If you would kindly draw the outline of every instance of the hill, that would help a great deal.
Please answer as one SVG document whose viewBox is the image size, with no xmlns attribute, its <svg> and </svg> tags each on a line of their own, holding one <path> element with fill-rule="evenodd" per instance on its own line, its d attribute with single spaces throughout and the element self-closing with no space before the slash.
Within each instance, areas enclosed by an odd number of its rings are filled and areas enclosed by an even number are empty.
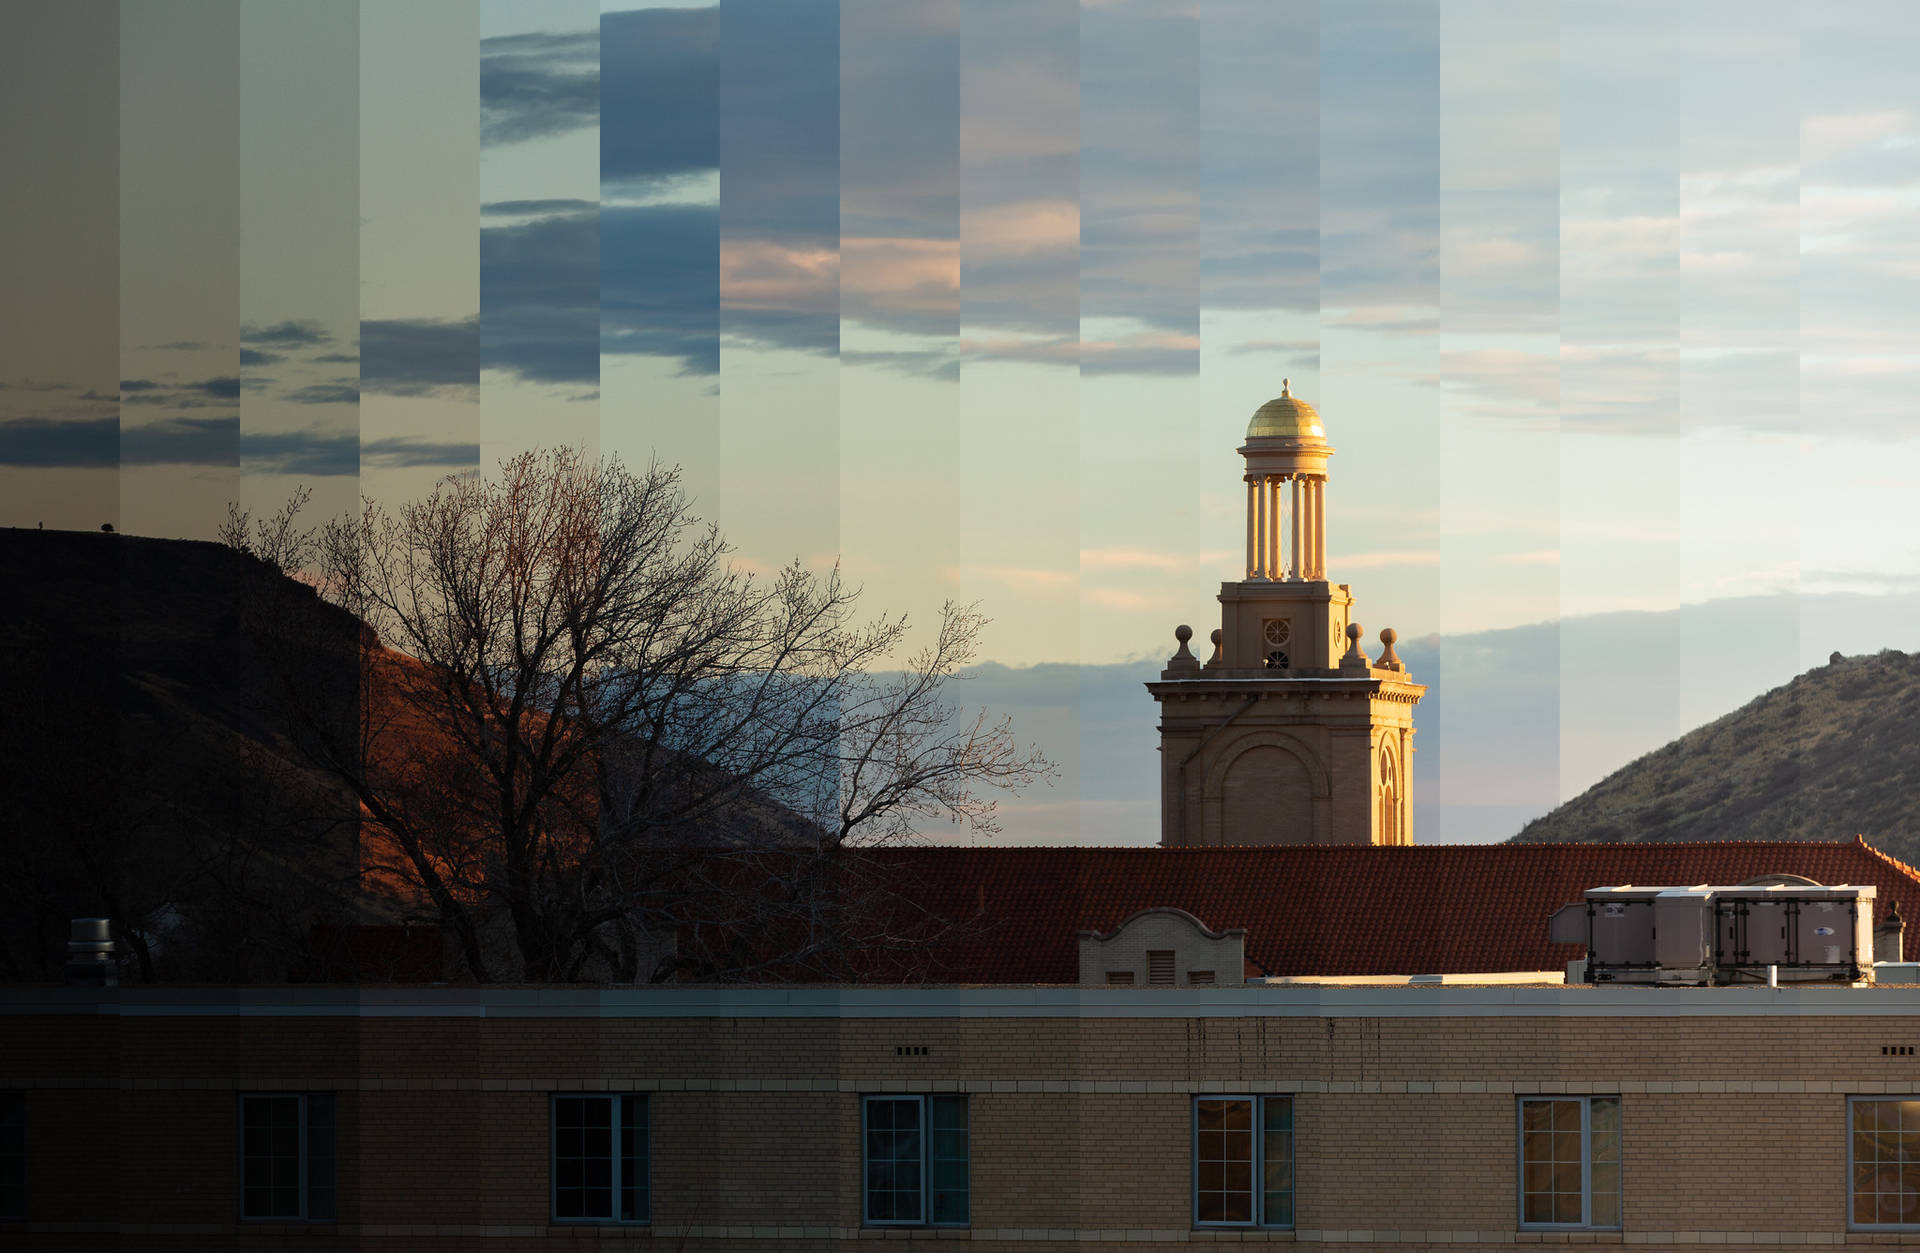
<svg viewBox="0 0 1920 1253">
<path fill-rule="evenodd" d="M 1580 795 L 1528 824 L 1512 842 L 1673 842 L 1713 840 L 1841 840 L 1857 835 L 1909 863 L 1920 857 L 1920 657 L 1889 650 L 1874 656 L 1839 656 L 1614 772 Z"/>
<path fill-rule="evenodd" d="M 292 970 L 379 978 L 417 962 L 403 953 L 391 962 L 352 939 L 357 926 L 435 918 L 429 895 L 407 872 L 409 854 L 323 761 L 344 761 L 420 831 L 439 838 L 432 852 L 483 861 L 491 812 L 481 770 L 433 710 L 441 682 L 418 661 L 380 647 L 360 620 L 253 558 L 218 544 L 97 533 L 0 529 L 0 579 L 18 594 L 0 599 L 0 688 L 9 699 L 0 739 L 0 981 L 57 978 L 70 917 L 106 916 L 141 981 L 282 979 Z M 819 846 L 819 831 L 806 817 L 709 762 L 662 745 L 614 739 L 596 761 L 604 773 L 575 776 L 553 801 L 580 829 L 593 830 L 606 794 L 671 815 L 683 803 L 692 815 L 657 837 L 697 864 L 701 851 Z M 495 902 L 475 896 L 489 946 L 506 918 Z"/>
<path fill-rule="evenodd" d="M 51 978 L 71 915 L 108 915 L 145 978 L 280 976 L 318 914 L 349 908 L 355 854 L 353 802 L 306 765 L 266 696 L 269 675 L 241 628 L 240 593 L 252 560 L 220 545 L 96 533 L 0 529 L 0 582 L 13 594 L 0 599 L 0 679 L 9 710 L 0 727 L 0 973 L 15 978 Z M 358 637 L 358 623 L 307 592 L 303 625 L 346 643 Z M 351 673 L 330 691 L 334 716 L 353 716 Z"/>
</svg>

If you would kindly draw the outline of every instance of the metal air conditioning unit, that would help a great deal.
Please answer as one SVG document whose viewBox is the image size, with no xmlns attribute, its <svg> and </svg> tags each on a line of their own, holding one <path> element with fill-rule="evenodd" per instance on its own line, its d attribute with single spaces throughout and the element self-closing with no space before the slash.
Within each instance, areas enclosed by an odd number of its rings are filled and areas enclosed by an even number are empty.
<svg viewBox="0 0 1920 1253">
<path fill-rule="evenodd" d="M 1705 884 L 1681 887 L 1610 886 L 1587 889 L 1583 901 L 1562 907 L 1550 919 L 1551 942 L 1586 944 L 1586 976 L 1590 981 L 1695 986 L 1769 982 L 1770 973 L 1783 983 L 1872 980 L 1874 886 L 1844 885 L 1718 886 Z"/>
</svg>

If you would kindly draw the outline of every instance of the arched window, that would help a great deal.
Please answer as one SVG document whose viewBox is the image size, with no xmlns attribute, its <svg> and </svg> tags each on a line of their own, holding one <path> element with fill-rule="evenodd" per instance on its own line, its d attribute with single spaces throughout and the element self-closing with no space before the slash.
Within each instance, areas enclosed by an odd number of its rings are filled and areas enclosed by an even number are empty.
<svg viewBox="0 0 1920 1253">
<path fill-rule="evenodd" d="M 1395 757 L 1391 745 L 1383 745 L 1380 758 L 1378 800 L 1378 826 L 1381 844 L 1394 845 L 1402 843 L 1400 815 L 1401 809 Z"/>
</svg>

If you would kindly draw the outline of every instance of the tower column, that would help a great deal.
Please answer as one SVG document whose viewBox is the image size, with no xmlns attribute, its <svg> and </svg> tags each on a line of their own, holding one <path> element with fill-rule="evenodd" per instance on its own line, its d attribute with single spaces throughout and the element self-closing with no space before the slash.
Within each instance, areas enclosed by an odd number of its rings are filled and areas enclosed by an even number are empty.
<svg viewBox="0 0 1920 1253">
<path fill-rule="evenodd" d="M 1285 577 L 1284 556 L 1280 541 L 1283 524 L 1283 503 L 1279 477 L 1269 476 L 1266 480 L 1266 489 L 1269 495 L 1268 515 L 1269 519 L 1268 564 L 1269 578 L 1277 580 Z"/>
<path fill-rule="evenodd" d="M 1326 579 L 1326 555 L 1324 533 L 1325 520 L 1324 501 L 1325 479 L 1316 479 L 1313 486 L 1314 512 L 1313 529 L 1314 551 L 1314 578 Z"/>
<path fill-rule="evenodd" d="M 1301 493 L 1302 522 L 1301 528 L 1302 559 L 1301 578 L 1311 580 L 1314 576 L 1314 529 L 1315 513 L 1314 504 L 1315 480 L 1303 477 Z"/>
<path fill-rule="evenodd" d="M 1256 500 L 1254 511 L 1258 517 L 1256 546 L 1254 550 L 1254 578 L 1259 579 L 1267 578 L 1267 528 L 1272 525 L 1267 515 L 1267 480 L 1262 475 L 1254 485 Z"/>
<path fill-rule="evenodd" d="M 1254 578 L 1257 572 L 1256 541 L 1256 514 L 1257 506 L 1256 497 L 1257 485 L 1254 478 L 1248 477 L 1247 482 L 1248 493 L 1247 500 L 1247 519 L 1246 524 L 1247 538 L 1245 578 Z"/>
<path fill-rule="evenodd" d="M 1292 497 L 1291 556 L 1291 575 L 1295 580 L 1304 577 L 1302 566 L 1303 551 L 1301 530 L 1305 516 L 1302 506 L 1303 496 L 1303 481 L 1300 476 L 1296 475 L 1291 478 Z"/>
<path fill-rule="evenodd" d="M 1306 579 L 1312 578 L 1313 556 L 1313 537 L 1312 533 L 1313 511 L 1312 503 L 1313 483 L 1311 479 L 1302 478 L 1300 488 L 1301 518 L 1299 527 L 1302 556 L 1299 578 Z"/>
</svg>

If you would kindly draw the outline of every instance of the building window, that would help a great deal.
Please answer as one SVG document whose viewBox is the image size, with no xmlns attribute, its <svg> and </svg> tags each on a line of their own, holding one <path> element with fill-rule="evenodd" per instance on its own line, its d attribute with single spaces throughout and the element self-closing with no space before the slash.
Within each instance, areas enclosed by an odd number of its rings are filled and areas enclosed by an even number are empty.
<svg viewBox="0 0 1920 1253">
<path fill-rule="evenodd" d="M 650 1217 L 648 1099 L 645 1094 L 555 1094 L 552 1098 L 552 1212 L 556 1222 L 648 1222 Z"/>
<path fill-rule="evenodd" d="M 1289 1096 L 1207 1096 L 1194 1099 L 1194 1221 L 1196 1226 L 1294 1226 L 1293 1098 Z"/>
<path fill-rule="evenodd" d="M 21 1219 L 25 1217 L 25 1093 L 18 1091 L 0 1092 L 0 1219 Z"/>
<path fill-rule="evenodd" d="M 1402 844 L 1400 825 L 1400 805 L 1395 758 L 1391 747 L 1383 747 L 1380 759 L 1380 777 L 1379 800 L 1381 843 L 1388 845 Z"/>
<path fill-rule="evenodd" d="M 1920 1099 L 1853 1098 L 1849 1100 L 1851 1197 L 1850 1224 L 1859 1227 L 1920 1229 Z"/>
<path fill-rule="evenodd" d="M 1175 952 L 1170 950 L 1149 950 L 1146 954 L 1148 966 L 1148 984 L 1153 985 L 1161 985 L 1172 986 L 1175 982 Z"/>
<path fill-rule="evenodd" d="M 1614 1228 L 1621 1227 L 1620 1104 L 1618 1096 L 1522 1098 L 1519 1102 L 1520 1223 L 1523 1227 Z"/>
<path fill-rule="evenodd" d="M 1211 970 L 1190 970 L 1187 977 L 1187 981 L 1190 986 L 1207 986 L 1216 984 L 1215 972 Z"/>
<path fill-rule="evenodd" d="M 248 1220 L 306 1221 L 332 1222 L 335 1218 L 334 1103 L 333 1093 L 273 1094 L 240 1095 L 241 1217 Z"/>
<path fill-rule="evenodd" d="M 1133 971 L 1109 971 L 1106 975 L 1106 981 L 1108 985 L 1119 986 L 1133 986 L 1135 981 Z"/>
<path fill-rule="evenodd" d="M 961 1095 L 864 1096 L 862 1106 L 863 1219 L 868 1225 L 913 1225 L 964 1226 L 970 1222 L 968 1097 Z"/>
</svg>

